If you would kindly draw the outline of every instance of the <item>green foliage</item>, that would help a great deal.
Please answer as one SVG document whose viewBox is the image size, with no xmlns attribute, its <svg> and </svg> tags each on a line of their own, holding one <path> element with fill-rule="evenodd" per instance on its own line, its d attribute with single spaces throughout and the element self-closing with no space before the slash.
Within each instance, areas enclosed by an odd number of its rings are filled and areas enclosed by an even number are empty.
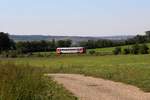
<svg viewBox="0 0 150 100">
<path fill-rule="evenodd" d="M 89 49 L 102 48 L 109 47 L 113 47 L 127 45 L 132 45 L 138 43 L 146 43 L 150 42 L 150 31 L 147 31 L 145 35 L 138 35 L 132 38 L 125 40 L 121 41 L 113 40 L 102 39 L 98 40 L 91 40 L 79 42 L 79 46 L 81 46 L 85 47 Z M 136 53 L 135 51 L 134 53 Z"/>
<path fill-rule="evenodd" d="M 150 31 L 146 31 L 145 34 L 146 35 L 138 35 L 133 38 L 129 39 L 125 41 L 125 44 L 129 44 L 127 45 L 131 44 L 142 43 L 146 43 L 150 42 Z"/>
<path fill-rule="evenodd" d="M 58 41 L 57 42 L 57 47 L 70 47 L 72 45 L 72 41 L 70 40 L 60 40 Z"/>
<path fill-rule="evenodd" d="M 124 45 L 124 42 L 115 41 L 102 39 L 100 40 L 93 40 L 83 41 L 79 42 L 79 44 L 77 45 L 84 47 L 86 47 L 88 49 L 100 48 L 111 47 L 117 46 Z"/>
<path fill-rule="evenodd" d="M 132 54 L 139 54 L 139 52 L 140 46 L 137 44 L 136 44 L 132 46 L 131 51 Z"/>
<path fill-rule="evenodd" d="M 26 41 L 22 42 L 24 41 L 20 42 L 17 42 L 16 44 L 16 48 L 18 52 L 23 53 L 38 52 L 44 52 L 51 51 L 55 51 L 55 50 L 57 46 L 60 47 L 70 47 L 72 43 L 71 40 L 60 40 L 56 42 L 55 42 L 54 38 L 52 41 L 43 41 L 45 40 L 39 41 Z"/>
<path fill-rule="evenodd" d="M 140 47 L 139 52 L 142 54 L 148 54 L 149 52 L 149 50 L 148 52 L 149 48 L 146 44 L 142 44 Z"/>
<path fill-rule="evenodd" d="M 44 77 L 44 74 L 41 68 L 35 68 L 28 65 L 21 65 L 17 66 L 11 63 L 6 63 L 4 64 L 0 63 L 0 100 L 76 100 L 76 98 L 74 97 L 60 86 L 58 85 L 48 77 Z"/>
<path fill-rule="evenodd" d="M 130 54 L 130 48 L 129 47 L 127 48 L 123 48 L 123 54 L 126 54 L 124 55 L 129 54 Z"/>
<path fill-rule="evenodd" d="M 91 49 L 91 48 L 95 48 L 96 46 L 96 44 L 94 40 L 88 40 L 86 46 L 86 48 Z"/>
<path fill-rule="evenodd" d="M 149 52 L 149 48 L 146 44 L 142 44 L 138 45 L 140 44 L 136 44 L 134 45 L 133 45 L 129 47 L 130 46 L 126 47 L 121 47 L 123 48 L 122 52 L 121 49 L 117 47 L 116 47 L 114 51 L 113 49 L 113 51 L 115 55 L 120 54 L 122 54 L 119 52 L 121 52 L 124 54 L 148 54 Z"/>
<path fill-rule="evenodd" d="M 2 51 L 6 51 L 12 49 L 13 49 L 15 44 L 14 44 L 13 40 L 10 39 L 8 34 L 3 32 L 0 32 L 0 53 Z"/>
<path fill-rule="evenodd" d="M 42 52 L 46 51 L 50 51 L 50 50 L 54 48 L 52 47 L 51 46 L 51 42 L 49 41 L 30 41 L 32 42 L 27 41 L 25 42 L 18 42 L 16 43 L 17 51 L 21 53 L 26 53 L 33 52 L 44 51 Z M 53 47 L 53 44 L 52 45 Z"/>
<path fill-rule="evenodd" d="M 100 53 L 113 54 L 112 51 L 117 47 L 105 47 L 107 48 L 102 48 L 90 49 L 86 51 L 88 51 L 93 50 Z M 126 45 L 124 46 L 119 46 L 123 49 L 122 50 L 126 48 L 126 49 L 130 49 L 130 52 L 133 45 Z M 150 43 L 145 44 L 150 48 Z M 142 45 L 141 43 L 140 45 Z"/>
<path fill-rule="evenodd" d="M 148 37 L 149 40 L 150 38 L 150 31 L 147 31 L 145 32 L 147 37 Z"/>
<path fill-rule="evenodd" d="M 116 47 L 113 51 L 114 54 L 116 55 L 121 54 L 121 47 Z"/>
<path fill-rule="evenodd" d="M 93 50 L 92 50 L 88 52 L 90 53 L 89 54 L 93 55 L 93 54 L 97 53 Z"/>
</svg>

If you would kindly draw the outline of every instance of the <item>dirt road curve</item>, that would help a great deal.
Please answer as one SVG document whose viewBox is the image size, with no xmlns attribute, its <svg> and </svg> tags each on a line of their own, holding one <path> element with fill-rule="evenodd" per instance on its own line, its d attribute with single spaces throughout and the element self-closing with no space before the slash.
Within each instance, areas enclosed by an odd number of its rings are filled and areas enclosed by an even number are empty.
<svg viewBox="0 0 150 100">
<path fill-rule="evenodd" d="M 70 91 L 80 99 L 78 100 L 150 100 L 150 93 L 145 93 L 140 90 L 137 88 L 133 86 L 127 85 L 122 83 L 114 82 L 106 80 L 101 79 L 99 78 L 87 77 L 82 75 L 66 74 L 49 74 L 49 76 L 52 76 L 59 84 L 63 84 L 64 87 Z"/>
</svg>

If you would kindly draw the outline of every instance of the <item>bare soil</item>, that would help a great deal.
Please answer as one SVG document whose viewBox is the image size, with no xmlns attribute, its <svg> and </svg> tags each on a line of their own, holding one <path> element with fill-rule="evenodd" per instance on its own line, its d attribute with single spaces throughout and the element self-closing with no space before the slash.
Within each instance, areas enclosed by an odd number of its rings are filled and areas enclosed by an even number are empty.
<svg viewBox="0 0 150 100">
<path fill-rule="evenodd" d="M 100 78 L 88 77 L 83 75 L 69 74 L 50 74 L 47 76 L 49 76 L 53 77 L 55 81 L 56 81 L 60 84 L 62 84 L 62 85 L 76 96 L 80 99 L 78 100 L 150 100 L 150 93 L 146 93 L 140 90 L 139 88 L 129 85 L 117 82 L 109 81 L 110 80 L 105 80 Z"/>
</svg>

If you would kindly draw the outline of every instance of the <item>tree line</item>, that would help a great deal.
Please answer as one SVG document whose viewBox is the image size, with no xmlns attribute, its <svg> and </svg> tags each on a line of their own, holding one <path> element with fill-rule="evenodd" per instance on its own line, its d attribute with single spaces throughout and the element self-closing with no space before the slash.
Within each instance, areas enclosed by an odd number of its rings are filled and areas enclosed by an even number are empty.
<svg viewBox="0 0 150 100">
<path fill-rule="evenodd" d="M 51 51 L 55 51 L 57 47 L 70 47 L 72 43 L 72 41 L 70 40 L 61 40 L 55 41 L 54 39 L 51 41 L 43 41 L 45 40 L 37 41 L 32 41 L 28 42 L 30 41 L 20 42 L 16 42 L 16 50 L 20 52 L 21 53 L 36 52 L 44 52 Z"/>
<path fill-rule="evenodd" d="M 98 40 L 91 40 L 79 42 L 79 45 L 85 47 L 89 49 L 102 48 L 109 47 L 113 47 L 127 45 L 139 44 L 144 43 L 149 43 L 150 41 L 150 31 L 146 31 L 145 34 L 146 35 L 138 35 L 132 38 L 130 38 L 126 40 L 122 41 L 116 40 L 108 40 L 104 39 Z"/>
<path fill-rule="evenodd" d="M 51 41 L 47 41 L 43 40 L 39 41 L 24 41 L 14 42 L 11 38 L 10 40 L 9 35 L 8 33 L 0 32 L 0 52 L 4 51 L 15 50 L 16 50 L 21 53 L 36 52 L 52 51 L 53 51 L 58 47 L 70 47 L 72 45 L 72 41 L 68 39 L 66 40 L 61 40 L 55 41 L 54 39 Z"/>
<path fill-rule="evenodd" d="M 54 51 L 58 47 L 69 47 L 73 46 L 72 41 L 68 39 L 66 40 L 61 40 L 55 41 L 55 39 L 54 39 L 51 41 L 44 41 L 46 40 L 38 41 L 26 41 L 14 42 L 11 38 L 10 40 L 9 35 L 8 33 L 0 32 L 0 52 L 5 51 L 12 50 L 16 50 L 18 52 L 22 53 L 37 52 Z M 122 41 L 112 40 L 101 39 L 99 40 L 94 40 L 82 41 L 77 43 L 76 46 L 80 46 L 84 47 L 88 49 L 100 48 L 109 47 L 113 47 L 127 45 L 135 44 L 144 43 L 150 42 L 150 31 L 147 31 L 145 35 L 138 35 L 133 38 Z"/>
<path fill-rule="evenodd" d="M 141 43 L 146 43 L 150 42 L 150 31 L 146 31 L 145 34 L 146 35 L 138 35 L 133 38 L 129 39 L 125 41 L 127 45 L 128 44 L 132 44 Z"/>
</svg>

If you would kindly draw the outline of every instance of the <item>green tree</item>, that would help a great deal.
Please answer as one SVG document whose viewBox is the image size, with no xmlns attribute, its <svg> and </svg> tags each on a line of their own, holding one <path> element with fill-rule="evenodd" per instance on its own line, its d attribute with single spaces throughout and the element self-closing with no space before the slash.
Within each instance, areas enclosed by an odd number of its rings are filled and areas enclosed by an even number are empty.
<svg viewBox="0 0 150 100">
<path fill-rule="evenodd" d="M 137 44 L 138 43 L 143 43 L 147 42 L 147 38 L 144 34 L 144 36 L 140 35 L 138 35 L 134 38 Z"/>
<path fill-rule="evenodd" d="M 146 36 L 150 37 L 150 31 L 146 31 L 145 34 L 146 32 Z"/>
<path fill-rule="evenodd" d="M 147 38 L 149 42 L 150 40 L 150 31 L 146 31 L 145 34 L 146 32 L 146 36 Z"/>
<path fill-rule="evenodd" d="M 54 50 L 56 49 L 56 43 L 54 38 L 51 42 L 51 49 Z"/>
<path fill-rule="evenodd" d="M 72 41 L 70 40 L 60 40 L 58 41 L 57 42 L 57 47 L 70 47 L 72 45 Z"/>
<path fill-rule="evenodd" d="M 14 44 L 13 40 L 10 39 L 8 33 L 0 32 L 0 51 L 6 51 L 11 49 L 12 45 L 14 45 Z"/>
<path fill-rule="evenodd" d="M 80 41 L 79 43 L 78 41 L 78 45 L 82 47 L 88 48 L 87 43 L 87 41 Z"/>
</svg>

